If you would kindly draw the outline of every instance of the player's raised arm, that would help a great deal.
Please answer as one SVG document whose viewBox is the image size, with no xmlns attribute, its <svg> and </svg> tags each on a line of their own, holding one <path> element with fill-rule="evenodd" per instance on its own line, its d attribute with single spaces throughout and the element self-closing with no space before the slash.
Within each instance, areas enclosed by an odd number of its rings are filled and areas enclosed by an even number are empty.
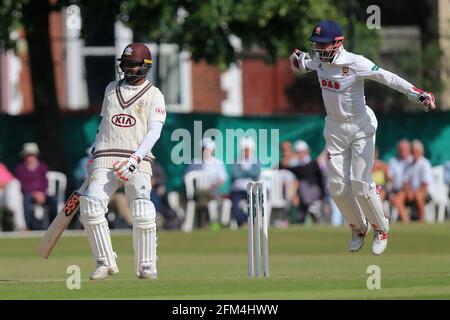
<svg viewBox="0 0 450 320">
<path fill-rule="evenodd" d="M 434 95 L 430 92 L 425 91 L 416 87 L 408 81 L 393 73 L 382 68 L 368 59 L 362 56 L 357 56 L 354 66 L 356 72 L 359 77 L 376 81 L 392 88 L 407 95 L 410 100 L 419 103 L 424 104 L 425 108 L 425 111 L 436 110 L 436 107 Z"/>
<path fill-rule="evenodd" d="M 312 59 L 311 58 L 308 53 L 303 52 L 298 49 L 295 49 L 291 55 L 290 57 L 291 65 L 291 69 L 295 72 L 304 73 L 312 71 L 317 70 L 317 62 Z"/>
</svg>

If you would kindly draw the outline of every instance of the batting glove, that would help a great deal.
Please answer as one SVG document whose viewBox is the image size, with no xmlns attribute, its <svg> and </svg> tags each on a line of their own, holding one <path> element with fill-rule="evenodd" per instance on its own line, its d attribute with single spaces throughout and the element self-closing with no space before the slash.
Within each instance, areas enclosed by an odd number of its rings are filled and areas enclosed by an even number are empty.
<svg viewBox="0 0 450 320">
<path fill-rule="evenodd" d="M 115 162 L 113 166 L 115 173 L 115 174 L 121 181 L 125 182 L 129 181 L 130 177 L 131 179 L 138 170 L 139 166 L 139 164 L 141 161 L 139 157 L 133 154 L 134 155 L 131 155 L 129 159 Z"/>
</svg>

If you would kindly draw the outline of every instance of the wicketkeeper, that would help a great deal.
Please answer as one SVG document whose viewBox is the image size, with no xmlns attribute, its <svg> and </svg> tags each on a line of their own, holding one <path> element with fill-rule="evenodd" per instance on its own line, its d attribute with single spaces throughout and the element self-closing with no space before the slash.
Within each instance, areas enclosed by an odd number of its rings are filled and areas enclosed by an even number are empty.
<svg viewBox="0 0 450 320">
<path fill-rule="evenodd" d="M 155 208 L 150 199 L 151 183 L 151 164 L 154 159 L 151 150 L 159 138 L 166 116 L 164 95 L 145 78 L 152 66 L 152 58 L 150 50 L 144 44 L 134 43 L 127 46 L 119 59 L 120 63 L 117 70 L 123 79 L 111 82 L 106 89 L 101 114 L 101 119 L 88 167 L 90 181 L 87 190 L 80 198 L 80 216 L 88 237 L 89 243 L 97 264 L 96 270 L 90 276 L 91 280 L 103 279 L 110 275 L 118 272 L 116 260 L 117 256 L 113 250 L 107 221 L 105 217 L 110 196 L 123 183 L 132 215 L 133 223 L 133 238 L 136 273 L 140 279 L 157 278 L 156 255 L 157 242 L 155 216 Z"/>
<path fill-rule="evenodd" d="M 328 154 L 327 165 L 329 178 L 328 186 L 334 200 L 352 231 L 352 238 L 349 244 L 349 252 L 356 252 L 361 248 L 370 224 L 375 232 L 372 244 L 372 253 L 377 255 L 383 253 L 387 245 L 389 221 L 384 215 L 382 203 L 371 177 L 374 154 L 377 120 L 373 111 L 366 105 L 364 93 L 364 80 L 368 79 L 377 81 L 407 95 L 412 100 L 425 105 L 425 111 L 436 110 L 435 100 L 432 93 L 423 91 L 400 77 L 386 70 L 362 56 L 346 51 L 343 46 L 344 36 L 341 28 L 338 23 L 325 19 L 315 26 L 309 39 L 314 44 L 310 54 L 297 50 L 290 56 L 292 69 L 301 73 L 313 71 L 317 73 L 327 114 L 325 121 L 324 137 Z"/>
</svg>

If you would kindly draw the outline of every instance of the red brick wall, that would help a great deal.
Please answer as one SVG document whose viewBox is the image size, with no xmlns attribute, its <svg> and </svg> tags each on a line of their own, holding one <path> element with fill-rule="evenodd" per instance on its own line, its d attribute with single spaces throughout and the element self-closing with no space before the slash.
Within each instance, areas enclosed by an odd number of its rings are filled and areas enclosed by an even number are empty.
<svg viewBox="0 0 450 320">
<path fill-rule="evenodd" d="M 294 80 L 294 76 L 290 66 L 290 62 L 287 58 L 282 60 L 278 60 L 275 66 L 275 94 L 276 100 L 274 113 L 287 113 L 292 112 L 295 110 L 289 101 L 288 101 L 286 93 L 286 89 L 292 85 Z"/>
<path fill-rule="evenodd" d="M 206 62 L 202 61 L 198 63 L 192 62 L 192 88 L 193 110 L 195 112 L 202 112 L 221 113 L 221 103 L 226 97 L 225 92 L 221 89 L 220 80 L 221 72 L 217 66 L 209 65 Z"/>
<path fill-rule="evenodd" d="M 289 104 L 286 97 L 285 90 L 288 86 L 292 84 L 293 77 L 288 60 L 279 60 L 275 65 L 266 64 L 262 59 L 256 58 L 248 58 L 243 60 L 242 64 L 243 78 L 243 94 L 244 114 L 274 114 L 287 112 L 290 108 Z"/>
</svg>

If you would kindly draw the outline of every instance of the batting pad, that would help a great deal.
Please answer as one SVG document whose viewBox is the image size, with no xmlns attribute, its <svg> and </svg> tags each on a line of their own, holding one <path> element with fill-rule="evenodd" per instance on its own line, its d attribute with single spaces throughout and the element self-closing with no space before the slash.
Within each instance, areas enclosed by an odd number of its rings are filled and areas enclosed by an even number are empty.
<svg viewBox="0 0 450 320">
<path fill-rule="evenodd" d="M 80 196 L 80 218 L 86 231 L 92 252 L 97 262 L 97 265 L 103 264 L 111 268 L 117 268 L 116 259 L 113 251 L 108 223 L 105 217 L 105 214 L 102 208 L 103 206 L 101 201 L 97 199 L 85 196 Z"/>
<path fill-rule="evenodd" d="M 373 229 L 385 232 L 389 232 L 389 220 L 384 216 L 384 212 L 382 202 L 380 196 L 377 194 L 376 189 L 374 184 L 369 184 L 362 181 L 352 180 L 351 183 L 353 193 L 354 193 L 358 203 L 362 209 L 367 219 L 371 225 Z"/>
<path fill-rule="evenodd" d="M 157 240 L 156 233 L 156 211 L 152 202 L 147 199 L 136 199 L 131 202 L 131 209 L 133 217 L 133 244 L 135 256 L 135 266 L 137 275 L 139 276 L 141 267 L 150 265 L 152 267 L 152 271 L 156 273 L 156 250 L 157 246 L 156 241 Z"/>
<path fill-rule="evenodd" d="M 339 209 L 345 220 L 352 230 L 355 229 L 363 233 L 367 232 L 368 228 L 366 220 L 359 207 L 355 197 L 348 186 L 344 184 L 336 182 L 330 181 L 328 186 L 331 195 L 336 204 Z"/>
</svg>

